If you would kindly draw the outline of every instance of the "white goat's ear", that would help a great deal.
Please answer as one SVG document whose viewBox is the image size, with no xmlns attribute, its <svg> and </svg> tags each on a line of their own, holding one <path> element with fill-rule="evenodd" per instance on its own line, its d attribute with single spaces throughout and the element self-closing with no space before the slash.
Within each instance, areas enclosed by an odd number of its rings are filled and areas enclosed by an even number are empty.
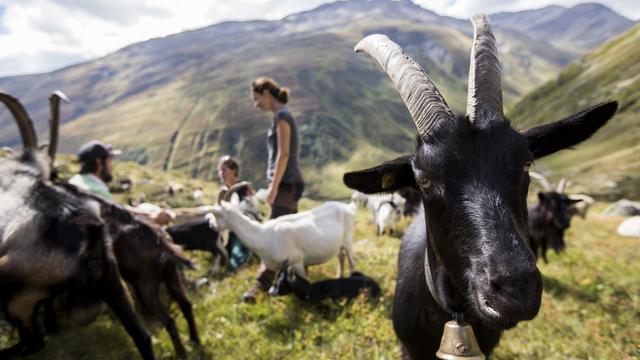
<svg viewBox="0 0 640 360">
<path fill-rule="evenodd" d="M 239 195 L 238 194 L 234 192 L 231 197 L 230 200 L 230 204 L 236 207 L 239 207 L 240 201 Z"/>
</svg>

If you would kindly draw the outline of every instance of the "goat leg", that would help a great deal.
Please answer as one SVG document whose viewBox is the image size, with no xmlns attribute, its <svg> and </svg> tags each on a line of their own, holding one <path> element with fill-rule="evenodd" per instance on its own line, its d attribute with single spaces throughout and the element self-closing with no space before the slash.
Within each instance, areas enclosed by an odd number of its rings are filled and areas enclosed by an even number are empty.
<svg viewBox="0 0 640 360">
<path fill-rule="evenodd" d="M 201 343 L 194 317 L 192 304 L 187 296 L 182 282 L 182 278 L 178 269 L 174 267 L 165 273 L 165 285 L 169 294 L 178 304 L 189 326 L 190 340 L 192 344 L 200 345 Z"/>
<path fill-rule="evenodd" d="M 349 275 L 353 274 L 355 270 L 355 265 L 354 252 L 353 245 L 352 241 L 353 233 L 350 233 L 348 236 L 350 237 L 346 243 L 344 248 L 349 265 L 350 272 Z"/>
<path fill-rule="evenodd" d="M 229 266 L 229 254 L 220 238 L 216 239 L 214 244 L 215 248 L 214 253 L 213 251 L 214 257 L 214 272 L 222 272 L 225 267 Z"/>
<path fill-rule="evenodd" d="M 158 286 L 157 279 L 150 277 L 142 277 L 134 286 L 138 295 L 138 298 L 145 310 L 149 312 L 151 316 L 158 319 L 163 325 L 169 334 L 175 349 L 177 359 L 186 359 L 186 350 L 183 345 L 180 338 L 175 321 L 174 321 L 162 300 L 158 295 Z"/>
<path fill-rule="evenodd" d="M 51 334 L 56 334 L 60 331 L 60 327 L 54 307 L 54 298 L 52 297 L 43 301 L 44 313 L 44 326 L 47 332 Z"/>
<path fill-rule="evenodd" d="M 307 279 L 306 266 L 305 268 L 304 263 L 301 259 L 300 261 L 296 262 L 291 265 L 297 275 L 301 276 L 302 278 Z"/>
<path fill-rule="evenodd" d="M 345 253 L 345 249 L 343 248 L 341 248 L 338 253 L 339 265 L 338 277 L 340 278 L 344 277 L 344 269 Z"/>
<path fill-rule="evenodd" d="M 135 313 L 127 290 L 121 279 L 115 260 L 107 258 L 105 261 L 104 272 L 101 279 L 97 284 L 97 290 L 107 305 L 111 308 L 135 343 L 143 359 L 147 360 L 151 360 L 155 359 L 152 348 L 151 337 L 147 331 L 141 325 Z"/>
<path fill-rule="evenodd" d="M 7 319 L 10 324 L 18 329 L 20 340 L 16 345 L 6 349 L 0 350 L 0 360 L 12 359 L 18 357 L 22 357 L 36 352 L 40 350 L 44 347 L 44 340 L 35 317 L 36 306 L 39 300 L 38 297 L 42 294 L 28 292 L 24 292 L 13 297 L 9 302 L 5 310 Z"/>
</svg>

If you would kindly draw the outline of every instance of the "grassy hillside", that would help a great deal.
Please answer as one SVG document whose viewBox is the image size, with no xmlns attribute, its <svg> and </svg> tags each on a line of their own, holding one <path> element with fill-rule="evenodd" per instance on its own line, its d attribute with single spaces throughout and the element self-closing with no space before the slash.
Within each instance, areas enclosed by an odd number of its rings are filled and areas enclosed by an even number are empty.
<svg viewBox="0 0 640 360">
<path fill-rule="evenodd" d="M 188 347 L 191 359 L 269 359 L 282 358 L 307 359 L 399 359 L 400 348 L 393 332 L 390 315 L 395 284 L 396 264 L 399 239 L 390 236 L 378 237 L 366 211 L 358 210 L 355 243 L 357 269 L 377 279 L 384 291 L 380 300 L 370 301 L 362 298 L 350 303 L 333 303 L 322 311 L 292 298 L 259 298 L 256 306 L 240 303 L 241 295 L 252 283 L 257 270 L 257 261 L 235 273 L 215 278 L 210 285 L 189 294 L 195 305 L 195 314 L 204 346 L 200 349 Z M 638 240 L 615 236 L 615 228 L 622 219 L 591 216 L 586 221 L 576 220 L 568 234 L 566 252 L 560 256 L 550 255 L 548 265 L 539 264 L 544 284 L 542 307 L 537 318 L 505 333 L 492 359 L 628 359 L 640 357 L 640 284 L 637 277 L 640 267 L 637 259 L 640 249 Z M 111 316 L 104 315 L 88 327 L 78 327 L 64 323 L 65 329 L 61 334 L 48 336 L 46 349 L 27 359 L 120 359 L 138 357 L 135 347 L 122 328 Z M 170 340 L 163 328 L 157 325 L 154 329 L 154 348 L 159 359 L 172 359 L 173 349 Z M 310 268 L 310 277 L 316 280 L 335 276 L 337 264 L 335 260 L 323 265 Z M 0 322 L 0 348 L 15 342 L 17 335 Z M 210 266 L 207 254 L 191 253 L 201 263 L 199 272 L 188 272 L 189 277 L 203 276 Z M 186 341 L 186 324 L 175 305 L 172 312 L 177 319 L 182 337 Z M 305 208 L 316 204 L 305 199 Z"/>
<path fill-rule="evenodd" d="M 550 173 L 552 177 L 568 176 L 574 184 L 573 191 L 586 191 L 602 198 L 613 199 L 623 196 L 640 199 L 640 24 L 622 35 L 603 45 L 579 61 L 568 66 L 559 76 L 527 96 L 509 111 L 509 116 L 519 128 L 528 128 L 567 116 L 603 101 L 614 99 L 619 102 L 619 110 L 613 119 L 591 139 L 576 147 L 578 151 L 564 151 L 539 162 L 537 167 Z"/>
</svg>

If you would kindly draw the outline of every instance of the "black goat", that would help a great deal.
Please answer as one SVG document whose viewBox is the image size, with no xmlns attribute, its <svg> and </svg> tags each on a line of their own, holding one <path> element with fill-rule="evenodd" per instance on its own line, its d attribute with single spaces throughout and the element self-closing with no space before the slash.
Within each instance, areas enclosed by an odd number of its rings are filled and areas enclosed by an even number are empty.
<svg viewBox="0 0 640 360">
<path fill-rule="evenodd" d="M 277 274 L 275 283 L 269 292 L 271 296 L 281 296 L 289 294 L 293 292 L 300 300 L 318 303 L 328 299 L 335 300 L 346 298 L 351 299 L 356 297 L 360 294 L 365 293 L 374 298 L 379 296 L 381 291 L 379 285 L 372 279 L 359 272 L 353 272 L 350 277 L 346 278 L 332 279 L 320 281 L 312 283 L 300 276 L 296 274 L 292 267 L 285 264 Z"/>
<path fill-rule="evenodd" d="M 187 250 L 199 250 L 211 252 L 213 257 L 214 271 L 219 271 L 229 264 L 229 254 L 222 243 L 221 238 L 217 230 L 210 223 L 209 219 L 203 218 L 193 220 L 180 224 L 169 227 L 166 230 L 176 244 L 180 245 Z"/>
<path fill-rule="evenodd" d="M 33 353 L 44 346 L 43 336 L 34 318 L 35 310 L 38 303 L 71 287 L 78 288 L 103 300 L 109 305 L 134 341 L 144 359 L 154 359 L 150 336 L 137 319 L 117 266 L 106 225 L 100 213 L 100 205 L 92 199 L 69 191 L 50 182 L 57 141 L 59 119 L 57 109 L 62 94 L 56 93 L 51 97 L 52 113 L 49 154 L 45 154 L 38 149 L 37 137 L 31 120 L 18 100 L 6 94 L 0 94 L 0 100 L 9 108 L 19 127 L 24 149 L 20 155 L 0 159 L 0 257 L 0 305 L 9 322 L 18 329 L 20 337 L 19 343 L 0 352 L 0 359 L 8 359 Z"/>
<path fill-rule="evenodd" d="M 605 103 L 551 124 L 541 126 L 522 132 L 515 131 L 503 115 L 500 68 L 495 40 L 486 15 L 477 15 L 472 19 L 475 30 L 470 69 L 467 117 L 456 117 L 429 77 L 400 47 L 383 35 L 370 35 L 357 44 L 355 50 L 369 53 L 387 72 L 397 87 L 417 127 L 422 142 L 416 152 L 368 169 L 344 174 L 344 182 L 348 187 L 366 193 L 392 192 L 404 187 L 412 187 L 421 192 L 423 205 L 402 239 L 398 261 L 398 276 L 392 315 L 394 327 L 407 355 L 415 360 L 435 358 L 446 321 L 459 314 L 474 328 L 481 350 L 488 356 L 495 347 L 503 331 L 514 326 L 520 321 L 535 318 L 540 308 L 542 288 L 541 276 L 527 242 L 528 227 L 526 198 L 530 181 L 528 171 L 534 160 L 575 145 L 590 137 L 613 116 L 617 108 L 617 102 Z"/>
<path fill-rule="evenodd" d="M 572 205 L 582 200 L 572 200 L 565 194 L 554 191 L 548 192 L 538 192 L 539 203 L 535 206 L 529 209 L 529 244 L 536 258 L 541 255 L 546 264 L 548 261 L 546 255 L 547 248 L 550 246 L 556 253 L 560 253 L 565 248 L 564 235 L 565 231 L 569 228 L 571 216 L 569 210 Z"/>
</svg>

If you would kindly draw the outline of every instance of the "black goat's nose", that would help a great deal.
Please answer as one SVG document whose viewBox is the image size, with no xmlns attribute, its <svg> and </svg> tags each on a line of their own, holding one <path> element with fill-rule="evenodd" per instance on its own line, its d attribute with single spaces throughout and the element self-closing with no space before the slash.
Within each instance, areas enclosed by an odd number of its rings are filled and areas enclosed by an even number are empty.
<svg viewBox="0 0 640 360">
<path fill-rule="evenodd" d="M 491 288 L 495 294 L 508 300 L 521 301 L 525 299 L 529 299 L 533 293 L 537 292 L 541 285 L 541 278 L 538 270 L 527 271 L 516 274 L 497 274 L 489 279 Z"/>
</svg>

